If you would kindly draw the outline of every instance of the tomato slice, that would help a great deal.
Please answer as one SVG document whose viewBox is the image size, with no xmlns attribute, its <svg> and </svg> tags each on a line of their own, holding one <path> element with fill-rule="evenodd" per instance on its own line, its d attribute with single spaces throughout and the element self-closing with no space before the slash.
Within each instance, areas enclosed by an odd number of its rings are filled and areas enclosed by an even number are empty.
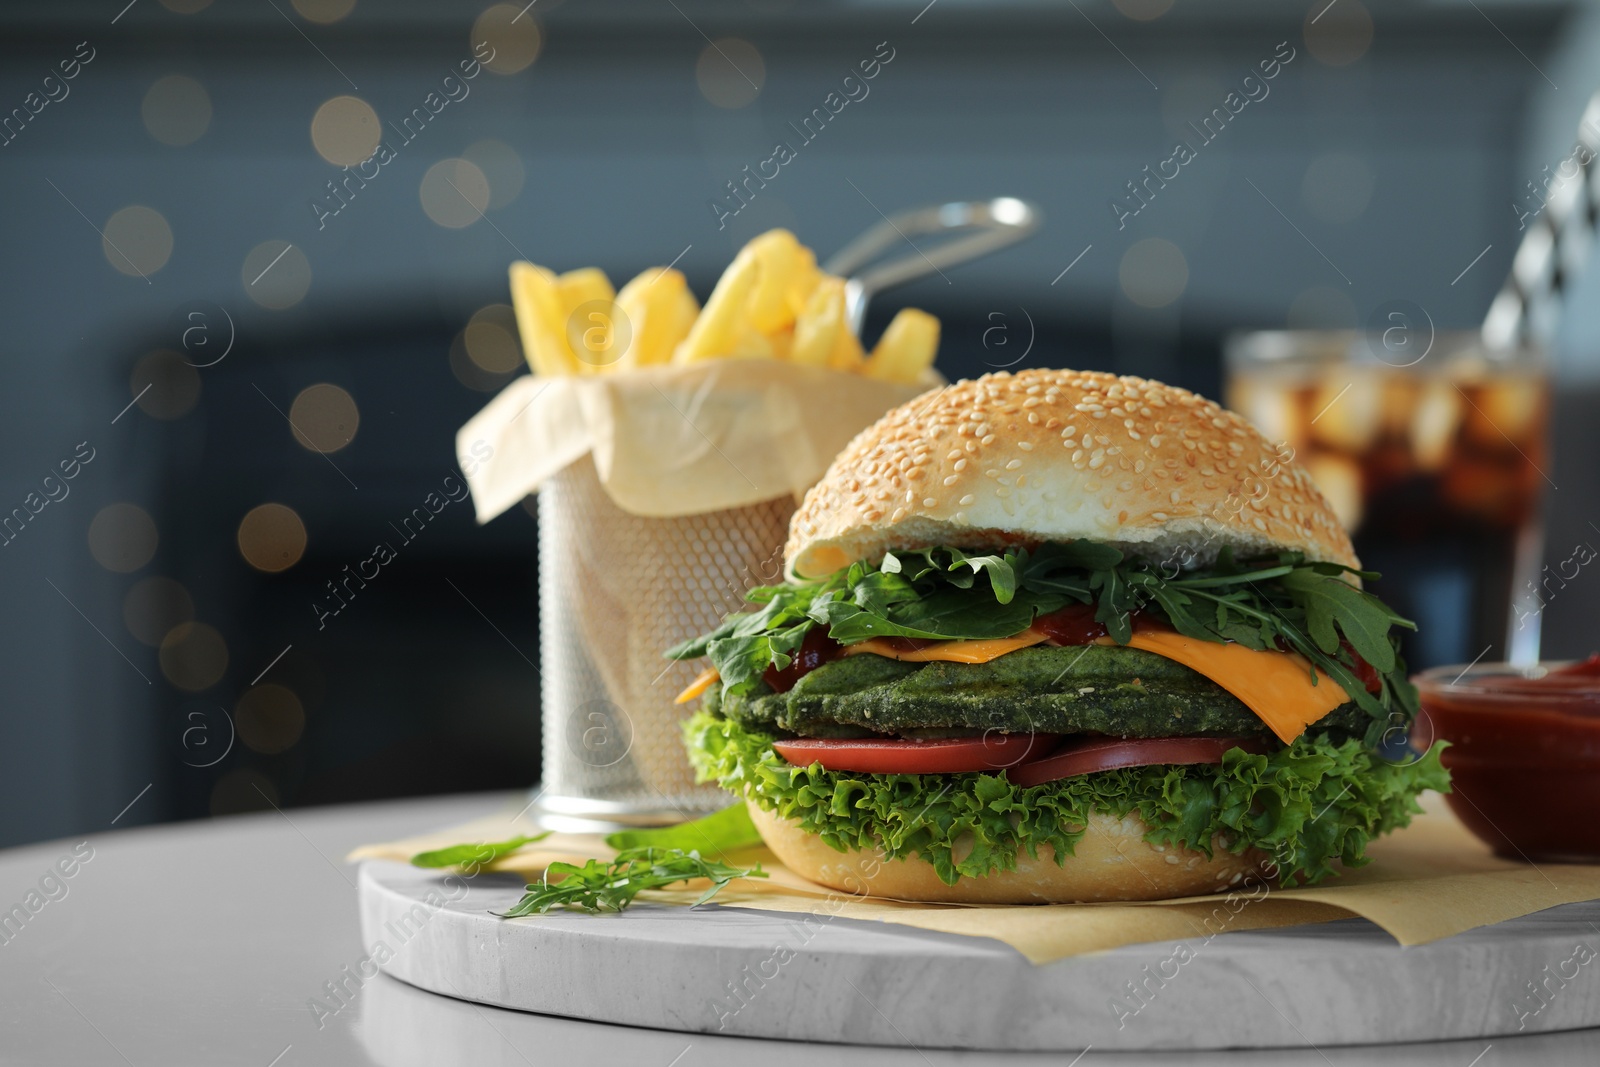
<svg viewBox="0 0 1600 1067">
<path fill-rule="evenodd" d="M 775 741 L 772 748 L 788 762 L 804 767 L 818 762 L 825 770 L 883 774 L 920 774 L 994 772 L 1009 768 L 1051 750 L 1060 738 L 1060 734 L 991 732 L 981 737 L 922 741 L 906 739 L 799 739 Z"/>
<path fill-rule="evenodd" d="M 1254 753 L 1267 752 L 1268 744 L 1264 738 L 1214 737 L 1181 737 L 1148 739 L 1096 739 L 1072 743 L 1042 758 L 1008 769 L 1007 776 L 1015 785 L 1029 787 L 1060 779 L 1111 769 L 1152 765 L 1218 764 L 1222 761 L 1223 754 L 1235 747 Z"/>
</svg>

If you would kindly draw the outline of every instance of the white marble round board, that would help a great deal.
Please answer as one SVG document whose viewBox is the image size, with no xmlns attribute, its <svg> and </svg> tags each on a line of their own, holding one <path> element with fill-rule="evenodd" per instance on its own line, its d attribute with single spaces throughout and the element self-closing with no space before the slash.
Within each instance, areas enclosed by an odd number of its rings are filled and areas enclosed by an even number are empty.
<svg viewBox="0 0 1600 1067">
<path fill-rule="evenodd" d="M 489 874 L 468 881 L 387 861 L 369 861 L 360 868 L 360 904 L 365 956 L 358 968 L 376 968 L 417 987 L 470 1001 L 539 1013 L 687 1032 L 898 1046 L 1033 1050 L 1312 1047 L 1486 1037 L 1600 1026 L 1600 962 L 1588 946 L 1600 946 L 1600 901 L 1566 905 L 1426 945 L 1401 948 L 1379 927 L 1363 919 L 1220 935 L 1178 964 L 1179 943 L 1138 944 L 1036 966 L 1002 942 L 919 930 L 905 925 L 711 906 L 698 909 L 640 903 L 618 915 L 562 912 L 511 921 L 495 917 L 521 898 L 522 878 Z"/>
</svg>

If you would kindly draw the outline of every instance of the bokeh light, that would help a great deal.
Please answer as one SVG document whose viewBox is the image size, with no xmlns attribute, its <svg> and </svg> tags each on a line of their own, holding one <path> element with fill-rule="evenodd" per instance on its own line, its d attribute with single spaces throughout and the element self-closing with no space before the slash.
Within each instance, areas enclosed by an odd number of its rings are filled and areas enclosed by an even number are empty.
<svg viewBox="0 0 1600 1067">
<path fill-rule="evenodd" d="M 113 503 L 102 508 L 90 522 L 87 536 L 91 554 L 95 560 L 108 570 L 120 573 L 131 573 L 146 565 L 154 556 L 159 540 L 156 524 L 147 511 L 133 503 Z"/>
<path fill-rule="evenodd" d="M 180 418 L 194 408 L 201 394 L 201 382 L 199 372 L 176 351 L 161 349 L 150 352 L 136 362 L 129 380 L 130 398 L 135 398 L 140 410 L 156 419 L 169 420 Z"/>
<path fill-rule="evenodd" d="M 246 256 L 241 267 L 241 281 L 248 296 L 258 305 L 271 310 L 282 310 L 298 304 L 308 292 L 311 284 L 311 269 L 308 259 L 299 247 L 277 239 L 272 239 L 256 245 Z"/>
<path fill-rule="evenodd" d="M 334 23 L 349 15 L 356 5 L 356 0 L 291 0 L 295 11 L 310 21 L 322 24 Z"/>
<path fill-rule="evenodd" d="M 542 36 L 536 21 L 525 8 L 508 4 L 496 4 L 485 10 L 477 19 L 472 28 L 468 44 L 480 58 L 486 54 L 492 57 L 482 64 L 487 69 L 498 74 L 513 74 L 526 68 L 536 60 L 542 47 Z M 479 51 L 484 44 L 493 51 Z"/>
<path fill-rule="evenodd" d="M 209 94 L 200 81 L 181 75 L 170 75 L 158 79 L 146 92 L 141 105 L 141 117 L 149 134 L 163 144 L 179 147 L 193 143 L 208 131 L 213 112 Z"/>
<path fill-rule="evenodd" d="M 1302 181 L 1302 199 L 1309 211 L 1320 220 L 1328 223 L 1341 224 L 1353 221 L 1365 212 L 1374 192 L 1375 178 L 1372 167 L 1361 157 L 1345 152 L 1328 152 L 1311 159 Z"/>
<path fill-rule="evenodd" d="M 158 210 L 142 205 L 130 205 L 119 210 L 110 217 L 103 228 L 102 250 L 110 264 L 119 271 L 130 276 L 148 277 L 166 264 L 173 250 L 173 233 L 166 219 Z"/>
<path fill-rule="evenodd" d="M 341 450 L 353 440 L 359 428 L 360 418 L 358 406 L 349 392 L 333 383 L 319 383 L 306 388 L 297 395 L 290 408 L 289 417 L 295 439 L 305 449 L 326 454 Z"/>
<path fill-rule="evenodd" d="M 1360 468 L 1345 456 L 1327 453 L 1317 453 L 1306 458 L 1303 463 L 1313 481 L 1326 498 L 1340 522 L 1348 530 L 1356 530 L 1363 516 L 1363 503 Z"/>
<path fill-rule="evenodd" d="M 507 206 L 519 196 L 525 183 L 525 168 L 519 155 L 509 144 L 493 139 L 485 139 L 476 142 L 463 151 L 462 157 L 475 165 L 484 173 L 490 187 L 489 208 L 496 209 Z"/>
<path fill-rule="evenodd" d="M 276 785 L 269 777 L 252 768 L 234 768 L 219 776 L 211 792 L 209 810 L 214 817 L 270 810 L 279 803 L 280 795 Z"/>
<path fill-rule="evenodd" d="M 466 159 L 453 158 L 440 161 L 427 170 L 420 185 L 420 197 L 423 210 L 432 221 L 447 228 L 464 228 L 476 222 L 491 203 L 490 183 L 482 169 Z"/>
<path fill-rule="evenodd" d="M 241 521 L 236 536 L 239 551 L 249 565 L 263 572 L 276 573 L 288 569 L 302 558 L 307 542 L 307 533 L 302 520 L 295 510 L 280 503 L 265 503 L 251 509 Z"/>
<path fill-rule="evenodd" d="M 311 123 L 311 138 L 316 151 L 327 161 L 338 166 L 353 166 L 371 157 L 381 140 L 382 128 L 378 115 L 366 101 L 354 96 L 340 95 L 326 101 L 317 108 Z"/>
<path fill-rule="evenodd" d="M 700 53 L 696 66 L 696 81 L 702 96 L 714 106 L 729 109 L 742 108 L 754 102 L 763 87 L 766 73 L 764 59 L 754 45 L 740 38 L 724 37 L 709 43 Z"/>
<path fill-rule="evenodd" d="M 266 683 L 247 690 L 240 698 L 234 710 L 234 726 L 240 740 L 253 751 L 264 754 L 276 754 L 288 750 L 301 738 L 305 724 L 305 709 L 296 694 L 282 685 Z"/>
<path fill-rule="evenodd" d="M 463 340 L 469 357 L 474 364 L 492 374 L 503 375 L 519 370 L 525 365 L 517 330 L 514 311 L 508 304 L 491 304 L 474 313 L 463 333 Z"/>
<path fill-rule="evenodd" d="M 162 673 L 172 685 L 188 692 L 201 692 L 217 683 L 224 676 L 229 660 L 228 646 L 220 633 L 210 626 L 197 622 L 184 622 L 174 627 L 160 642 L 158 657 Z"/>
<path fill-rule="evenodd" d="M 1370 14 L 1360 0 L 1339 0 L 1331 5 L 1318 0 L 1307 11 L 1304 28 L 1305 43 L 1313 58 L 1324 65 L 1338 67 L 1354 63 L 1368 51 L 1374 37 L 1374 25 Z"/>
<path fill-rule="evenodd" d="M 1160 238 L 1147 238 L 1133 244 L 1123 256 L 1119 269 L 1119 280 L 1122 290 L 1133 303 L 1146 308 L 1162 308 L 1178 299 L 1186 289 L 1189 274 L 1187 264 L 1181 249 L 1171 242 Z"/>
<path fill-rule="evenodd" d="M 179 625 L 192 621 L 196 612 L 192 597 L 186 588 L 176 580 L 162 576 L 151 576 L 136 582 L 125 595 L 123 603 L 123 618 L 128 631 L 142 644 L 152 647 L 158 647 L 166 635 Z"/>
</svg>

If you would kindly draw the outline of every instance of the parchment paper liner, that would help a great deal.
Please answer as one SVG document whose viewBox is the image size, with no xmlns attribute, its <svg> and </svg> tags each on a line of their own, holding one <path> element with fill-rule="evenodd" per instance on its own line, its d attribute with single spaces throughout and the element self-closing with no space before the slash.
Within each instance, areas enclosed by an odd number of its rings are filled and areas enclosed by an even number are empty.
<svg viewBox="0 0 1600 1067">
<path fill-rule="evenodd" d="M 479 523 L 488 521 L 520 501 L 555 473 L 590 452 L 603 487 L 619 507 L 640 516 L 665 517 L 707 513 L 751 505 L 787 495 L 798 500 L 854 435 L 892 408 L 944 382 L 934 371 L 917 384 L 884 382 L 852 373 L 767 359 L 718 359 L 685 366 L 649 367 L 626 374 L 515 379 L 457 433 L 457 454 L 471 488 Z M 482 459 L 485 444 L 493 455 Z"/>
<path fill-rule="evenodd" d="M 1423 799 L 1428 811 L 1409 827 L 1369 845 L 1370 864 L 1313 887 L 1239 893 L 1230 905 L 1227 894 L 1128 904 L 989 906 L 931 905 L 849 895 L 817 886 L 788 871 L 769 850 L 759 847 L 727 856 L 737 865 L 759 861 L 771 878 L 739 880 L 716 897 L 717 905 L 885 921 L 948 933 L 990 938 L 1005 942 L 1036 964 L 1140 942 L 1203 940 L 1216 933 L 1364 917 L 1384 929 L 1402 945 L 1422 944 L 1566 903 L 1600 898 L 1600 865 L 1552 864 L 1530 865 L 1497 858 L 1459 823 L 1437 795 Z M 514 818 L 521 799 L 500 814 L 402 841 L 364 846 L 351 853 L 348 860 L 384 859 L 406 862 L 416 852 L 465 842 L 502 840 L 517 834 L 538 832 L 525 817 Z M 489 867 L 536 878 L 548 862 L 613 855 L 598 836 L 556 834 Z M 652 893 L 644 899 L 687 905 L 699 896 L 699 888 Z"/>
</svg>

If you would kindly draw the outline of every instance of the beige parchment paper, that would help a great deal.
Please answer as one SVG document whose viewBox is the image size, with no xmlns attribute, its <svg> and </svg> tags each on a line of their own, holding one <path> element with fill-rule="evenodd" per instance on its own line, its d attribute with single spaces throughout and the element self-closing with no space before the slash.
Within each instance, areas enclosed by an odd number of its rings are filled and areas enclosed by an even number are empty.
<svg viewBox="0 0 1600 1067">
<path fill-rule="evenodd" d="M 587 453 L 592 455 L 602 485 L 619 508 L 644 517 L 673 517 L 739 508 L 783 496 L 800 497 L 852 437 L 890 409 L 945 381 L 932 370 L 917 384 L 887 382 L 848 372 L 767 359 L 727 358 L 680 366 L 647 367 L 624 374 L 517 378 L 457 432 L 457 455 L 472 492 L 478 522 L 488 522 L 536 490 L 541 483 Z"/>
<path fill-rule="evenodd" d="M 1001 940 L 1037 964 L 1134 943 L 1204 939 L 1222 932 L 1282 927 L 1361 916 L 1380 926 L 1404 946 L 1425 943 L 1567 903 L 1600 898 L 1600 865 L 1518 863 L 1498 858 L 1462 826 L 1437 795 L 1423 799 L 1427 811 L 1409 827 L 1369 845 L 1370 864 L 1313 887 L 1250 890 L 1165 901 L 1118 904 L 992 906 L 933 905 L 850 895 L 815 885 L 787 870 L 767 848 L 755 848 L 727 855 L 725 861 L 745 866 L 760 861 L 770 878 L 737 880 L 716 897 L 716 905 L 899 923 L 928 930 Z M 417 852 L 460 843 L 501 840 L 538 829 L 517 810 L 520 800 L 500 814 L 409 839 L 357 848 L 348 860 L 384 859 L 404 862 Z M 488 867 L 537 878 L 552 861 L 578 862 L 614 854 L 597 835 L 554 834 Z M 687 906 L 703 891 L 704 883 L 640 898 Z M 537 922 L 535 917 L 506 921 Z"/>
</svg>

